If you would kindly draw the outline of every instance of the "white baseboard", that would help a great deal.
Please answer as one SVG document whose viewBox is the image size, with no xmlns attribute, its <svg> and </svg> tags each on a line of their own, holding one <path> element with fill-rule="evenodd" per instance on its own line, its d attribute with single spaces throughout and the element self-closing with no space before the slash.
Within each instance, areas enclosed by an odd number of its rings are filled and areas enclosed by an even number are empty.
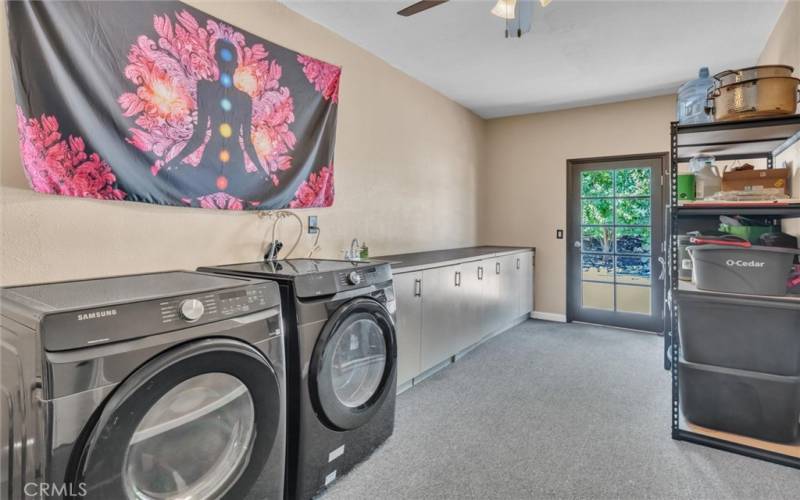
<svg viewBox="0 0 800 500">
<path fill-rule="evenodd" d="M 540 311 L 533 311 L 531 315 L 532 319 L 537 319 L 557 322 L 566 323 L 566 314 L 553 313 Z"/>
</svg>

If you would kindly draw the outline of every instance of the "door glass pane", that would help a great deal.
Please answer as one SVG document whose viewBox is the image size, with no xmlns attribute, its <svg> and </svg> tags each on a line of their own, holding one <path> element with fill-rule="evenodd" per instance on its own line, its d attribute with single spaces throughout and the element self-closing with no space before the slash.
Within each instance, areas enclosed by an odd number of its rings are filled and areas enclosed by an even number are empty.
<svg viewBox="0 0 800 500">
<path fill-rule="evenodd" d="M 615 171 L 615 196 L 650 196 L 651 174 L 650 168 L 631 168 L 629 169 L 620 169 Z"/>
<path fill-rule="evenodd" d="M 247 464 L 254 431 L 254 405 L 248 389 L 237 377 L 223 373 L 207 373 L 189 379 L 175 386 L 157 401 L 141 420 L 130 441 L 123 468 L 124 484 L 131 498 L 204 498 L 221 497 L 238 477 Z"/>
<path fill-rule="evenodd" d="M 652 168 L 647 167 L 583 171 L 580 175 L 580 203 L 581 293 L 582 307 L 624 313 L 651 314 L 653 237 L 651 223 Z"/>
<path fill-rule="evenodd" d="M 360 319 L 351 323 L 339 334 L 335 344 L 332 361 L 331 374 L 334 392 L 339 401 L 344 405 L 351 408 L 359 407 L 369 401 L 378 388 L 382 379 L 386 363 L 387 350 L 382 329 L 373 319 Z"/>
<path fill-rule="evenodd" d="M 609 253 L 613 251 L 613 236 L 614 232 L 613 227 L 609 226 L 599 227 L 594 227 L 591 226 L 582 228 L 582 250 L 585 252 L 590 252 Z"/>
<path fill-rule="evenodd" d="M 650 207 L 650 198 L 618 198 L 616 201 L 616 225 L 650 225 L 651 220 Z"/>
<path fill-rule="evenodd" d="M 625 285 L 616 285 L 616 307 L 618 311 L 631 313 L 646 314 L 651 314 L 651 290 L 649 287 Z"/>
<path fill-rule="evenodd" d="M 582 257 L 582 279 L 587 280 L 614 282 L 614 258 L 612 255 L 590 254 L 584 254 Z"/>
<path fill-rule="evenodd" d="M 606 225 L 613 224 L 614 206 L 612 198 L 598 198 L 596 199 L 586 199 L 582 200 L 582 225 Z"/>
<path fill-rule="evenodd" d="M 582 307 L 587 308 L 609 310 L 614 311 L 614 284 L 587 282 L 581 282 L 582 292 Z"/>
<path fill-rule="evenodd" d="M 622 254 L 642 254 L 649 255 L 651 252 L 651 229 L 648 227 L 616 227 L 616 245 L 615 243 L 616 252 Z"/>
<path fill-rule="evenodd" d="M 651 278 L 650 257 L 618 256 L 616 259 L 616 283 L 650 284 Z"/>
<path fill-rule="evenodd" d="M 581 197 L 592 197 L 613 196 L 613 182 L 612 171 L 608 170 L 595 170 L 593 171 L 585 171 L 581 173 Z"/>
</svg>

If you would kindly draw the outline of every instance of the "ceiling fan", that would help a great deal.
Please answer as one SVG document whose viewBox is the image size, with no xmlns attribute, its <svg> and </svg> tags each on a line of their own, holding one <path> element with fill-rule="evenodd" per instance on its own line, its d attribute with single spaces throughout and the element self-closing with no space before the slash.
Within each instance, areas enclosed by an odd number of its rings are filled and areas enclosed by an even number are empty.
<svg viewBox="0 0 800 500">
<path fill-rule="evenodd" d="M 397 14 L 407 17 L 416 14 L 445 3 L 450 0 L 422 0 L 408 6 L 397 12 Z M 499 17 L 507 19 L 511 19 L 515 18 L 515 11 L 517 0 L 498 0 L 495 6 L 491 9 L 491 13 Z M 550 4 L 552 0 L 538 0 L 543 8 Z"/>
<path fill-rule="evenodd" d="M 490 10 L 491 14 L 506 20 L 506 27 L 505 34 L 506 38 L 512 37 L 521 38 L 523 33 L 531 31 L 533 10 L 533 0 L 497 0 L 495 6 Z M 449 0 L 423 0 L 410 5 L 397 12 L 401 16 L 407 17 L 424 11 L 447 2 Z M 550 4 L 552 0 L 538 0 L 543 8 Z"/>
</svg>

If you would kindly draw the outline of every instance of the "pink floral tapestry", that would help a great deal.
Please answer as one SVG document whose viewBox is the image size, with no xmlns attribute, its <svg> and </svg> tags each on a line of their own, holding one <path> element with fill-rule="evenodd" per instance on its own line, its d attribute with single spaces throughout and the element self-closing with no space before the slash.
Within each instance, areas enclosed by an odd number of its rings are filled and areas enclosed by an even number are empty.
<svg viewBox="0 0 800 500">
<path fill-rule="evenodd" d="M 19 143 L 23 167 L 32 188 L 39 193 L 229 210 L 328 207 L 334 202 L 334 146 L 341 68 L 279 46 L 182 3 L 165 1 L 65 2 L 12 1 L 7 3 L 17 108 Z"/>
</svg>

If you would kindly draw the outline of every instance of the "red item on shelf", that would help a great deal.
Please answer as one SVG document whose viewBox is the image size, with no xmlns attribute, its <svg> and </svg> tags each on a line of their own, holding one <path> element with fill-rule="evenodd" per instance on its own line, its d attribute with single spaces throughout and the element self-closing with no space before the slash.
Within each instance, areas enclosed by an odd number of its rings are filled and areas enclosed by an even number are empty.
<svg viewBox="0 0 800 500">
<path fill-rule="evenodd" d="M 724 237 L 719 238 L 707 237 L 691 237 L 689 241 L 693 244 L 712 244 L 728 246 L 732 246 L 745 248 L 749 248 L 753 245 L 748 241 L 737 237 L 736 239 Z"/>
</svg>

